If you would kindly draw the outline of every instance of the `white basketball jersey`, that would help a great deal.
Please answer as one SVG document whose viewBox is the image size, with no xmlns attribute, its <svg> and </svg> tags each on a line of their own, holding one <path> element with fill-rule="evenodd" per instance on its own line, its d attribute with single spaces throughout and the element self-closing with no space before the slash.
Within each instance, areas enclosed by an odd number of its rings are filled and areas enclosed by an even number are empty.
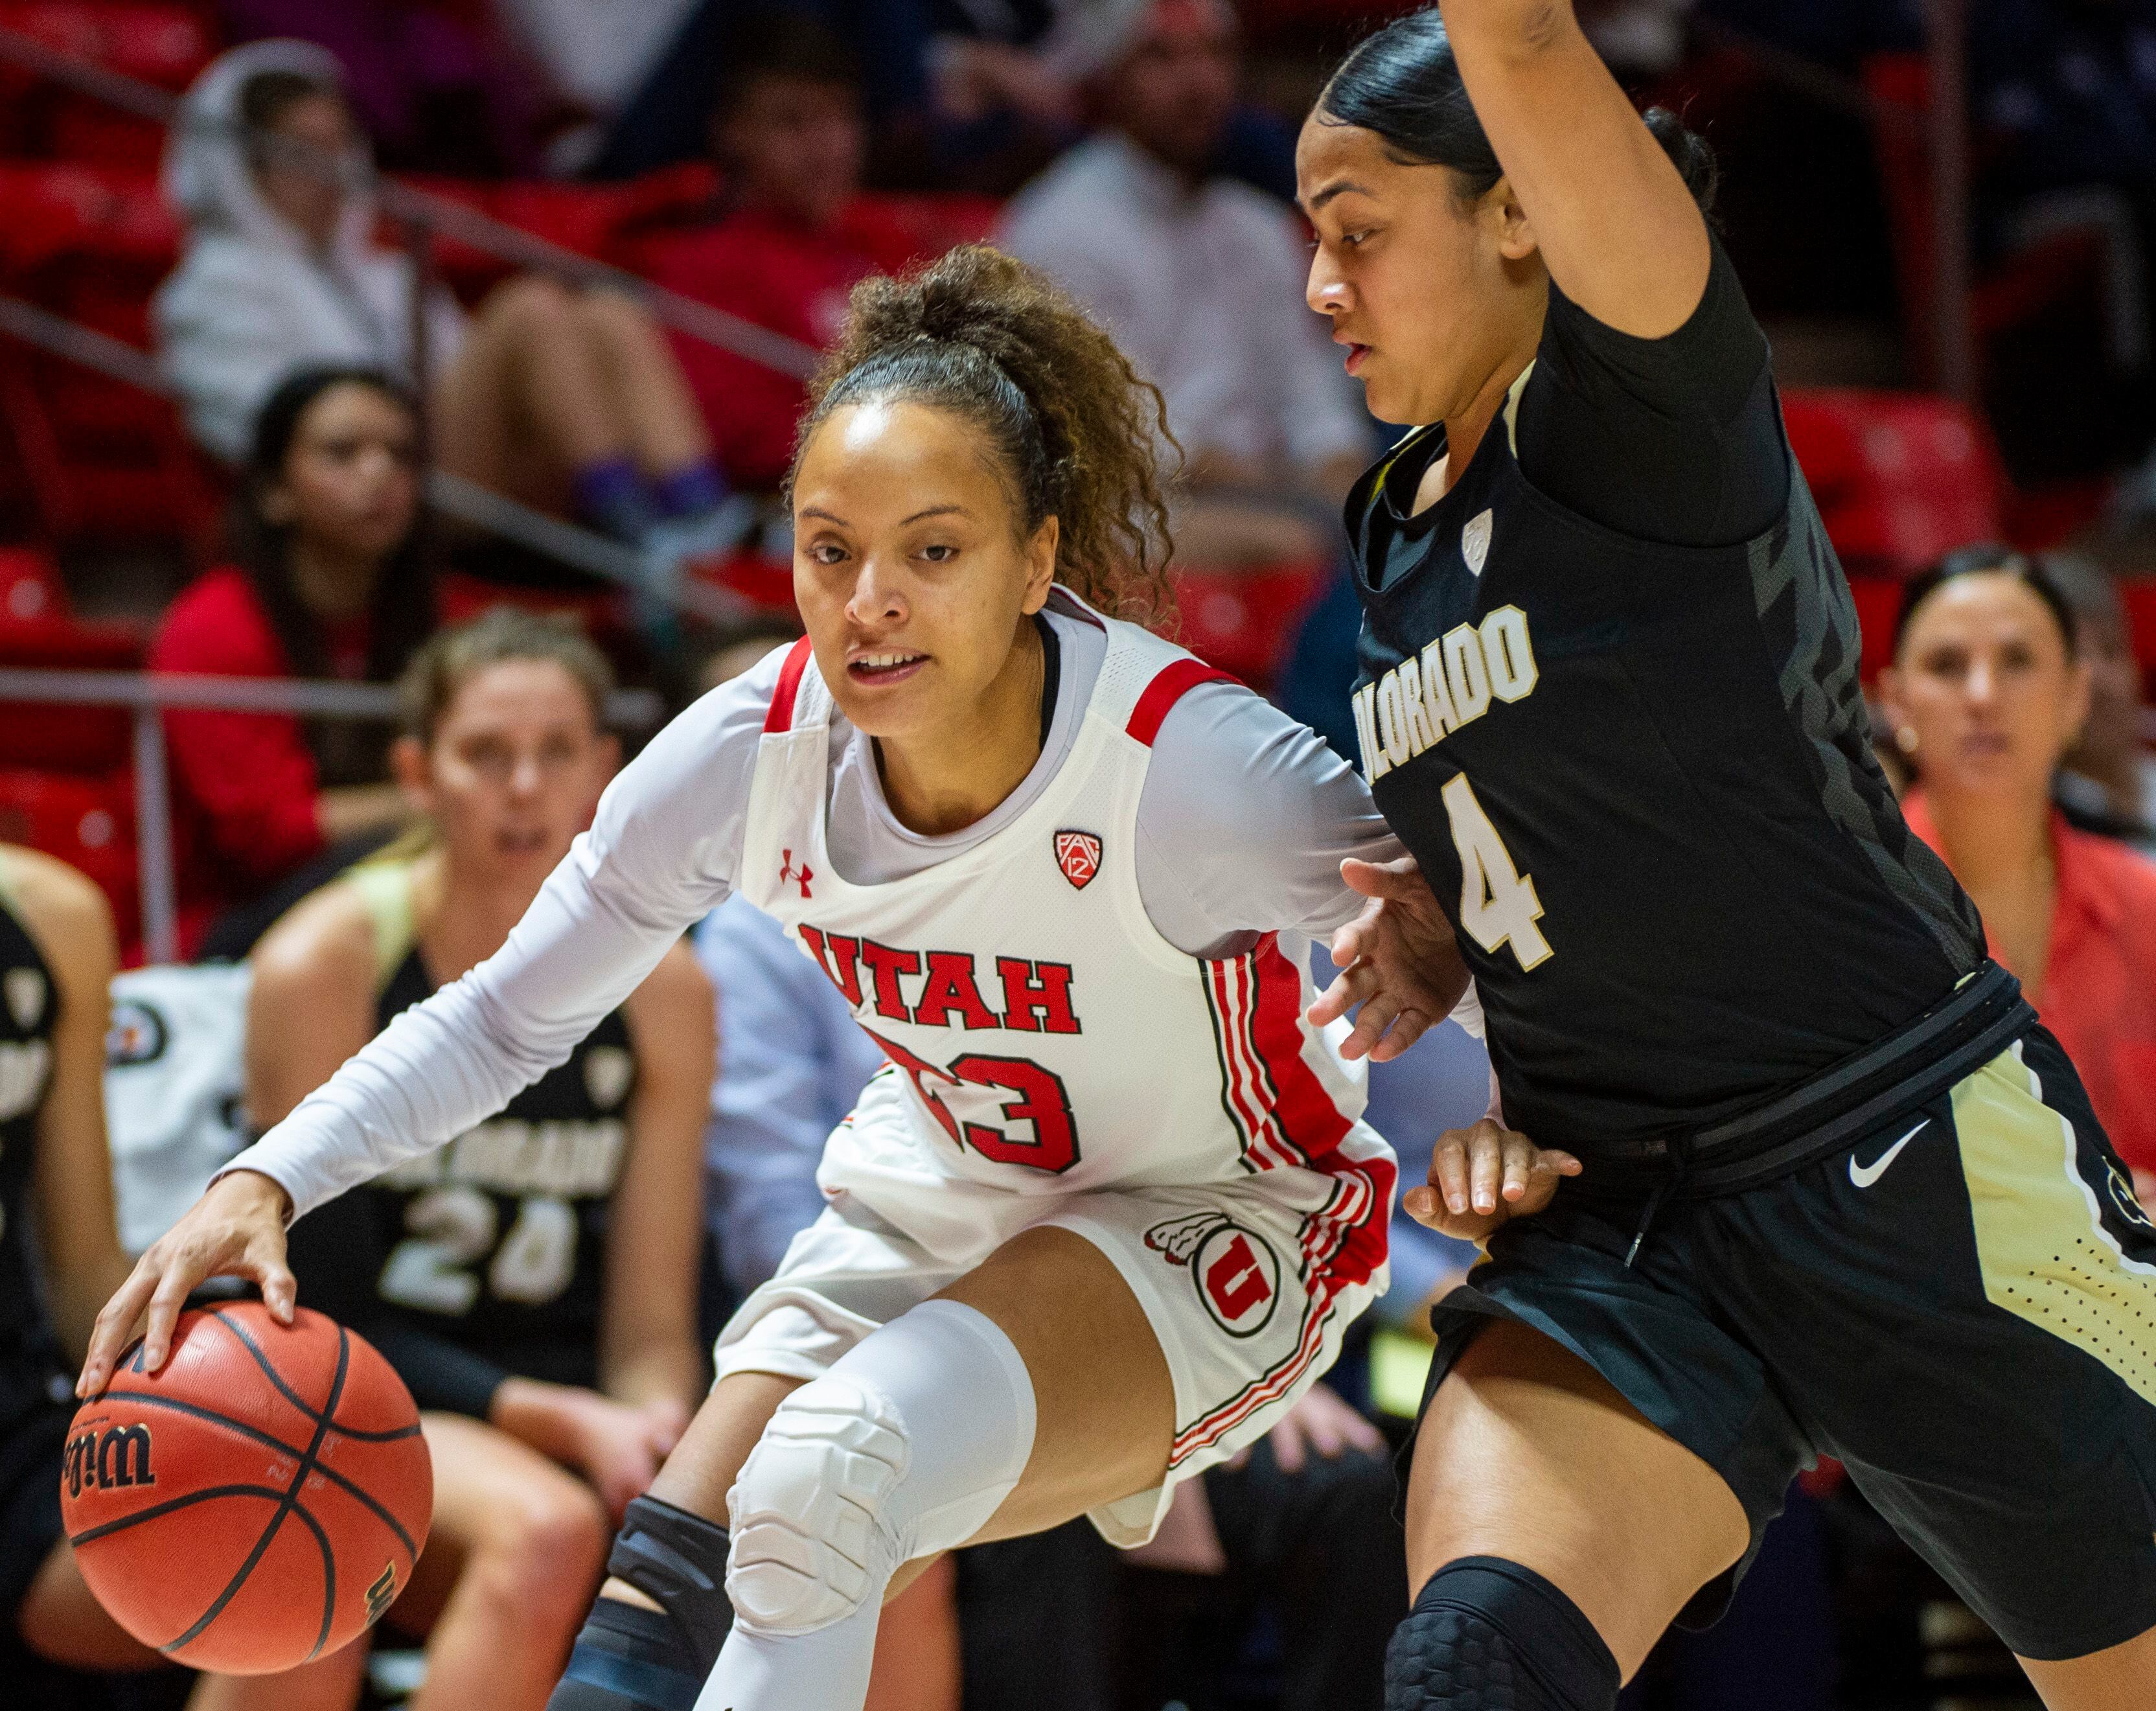
<svg viewBox="0 0 2156 1711">
<path fill-rule="evenodd" d="M 1337 1056 L 1337 1040 L 1312 1030 L 1302 1015 L 1312 994 L 1306 962 L 1268 933 L 1245 954 L 1207 959 L 1178 951 L 1156 932 L 1141 901 L 1134 845 L 1152 740 L 1174 701 L 1194 685 L 1225 676 L 1137 626 L 1102 618 L 1059 588 L 1058 610 L 1106 629 L 1106 655 L 1077 736 L 1058 773 L 1018 819 L 982 842 L 912 876 L 871 886 L 849 883 L 828 848 L 829 727 L 836 709 L 804 639 L 788 656 L 760 745 L 737 887 L 815 959 L 903 1076 L 922 1189 L 955 1176 L 1022 1195 L 1055 1196 L 1127 1185 L 1214 1184 L 1278 1170 L 1291 1198 L 1323 1206 L 1312 1229 L 1342 1231 L 1341 1245 L 1304 1261 L 1367 1280 L 1381 1266 L 1394 1169 L 1389 1148 L 1360 1121 L 1365 1082 Z"/>
</svg>

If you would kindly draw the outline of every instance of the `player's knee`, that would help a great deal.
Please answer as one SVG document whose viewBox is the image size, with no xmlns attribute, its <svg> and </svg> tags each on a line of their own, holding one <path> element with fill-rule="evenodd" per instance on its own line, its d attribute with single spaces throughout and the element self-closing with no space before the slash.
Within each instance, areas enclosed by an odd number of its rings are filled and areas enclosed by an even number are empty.
<svg viewBox="0 0 2156 1711">
<path fill-rule="evenodd" d="M 903 1554 L 886 1523 L 886 1507 L 910 1464 L 910 1448 L 903 1421 L 886 1398 L 851 1380 L 834 1374 L 794 1391 L 780 1405 L 729 1494 L 732 1543 L 726 1588 L 739 1620 L 762 1631 L 783 1634 L 812 1631 L 842 1619 L 880 1595 Z"/>
<path fill-rule="evenodd" d="M 1620 1684 L 1619 1669 L 1609 1647 L 1577 1606 L 1547 1579 L 1522 1565 L 1496 1558 L 1476 1556 L 1448 1563 L 1427 1583 L 1394 1635 L 1386 1657 L 1386 1711 L 1611 1711 Z"/>
<path fill-rule="evenodd" d="M 582 1613 L 603 1571 L 610 1530 L 606 1513 L 595 1494 L 578 1481 L 563 1476 L 547 1479 L 495 1507 L 465 1574 L 473 1579 L 472 1595 L 517 1612 L 524 1624 L 559 1612 L 571 1626 Z"/>
</svg>

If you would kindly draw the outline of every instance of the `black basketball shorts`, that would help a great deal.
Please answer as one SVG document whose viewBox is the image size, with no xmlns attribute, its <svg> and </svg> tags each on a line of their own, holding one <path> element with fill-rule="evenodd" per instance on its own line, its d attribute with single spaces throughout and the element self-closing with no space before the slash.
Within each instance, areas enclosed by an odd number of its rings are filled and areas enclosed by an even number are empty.
<svg viewBox="0 0 2156 1711">
<path fill-rule="evenodd" d="M 2122 1642 L 2156 1625 L 2156 1235 L 2062 1051 L 2040 1027 L 1928 1103 L 1774 1182 L 1720 1197 L 1670 1200 L 1627 1268 L 1643 1201 L 1595 1198 L 1592 1163 L 1543 1215 L 1502 1228 L 1467 1280 L 1432 1313 L 1440 1344 L 1430 1392 L 1476 1331 L 1495 1317 L 1533 1327 L 1587 1361 L 1650 1421 L 1713 1467 L 1740 1499 L 1752 1526 L 1746 1558 L 1697 1595 L 1681 1621 L 1699 1626 L 1719 1616 L 1795 1474 L 1822 1454 L 1841 1461 L 1864 1495 L 2018 1653 L 2036 1659 L 2068 1659 Z"/>
</svg>

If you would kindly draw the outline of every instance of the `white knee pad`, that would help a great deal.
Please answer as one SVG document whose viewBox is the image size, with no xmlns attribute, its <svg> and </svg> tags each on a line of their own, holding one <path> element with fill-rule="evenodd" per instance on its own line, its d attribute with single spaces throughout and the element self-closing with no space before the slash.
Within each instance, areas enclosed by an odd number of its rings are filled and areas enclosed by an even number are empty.
<svg viewBox="0 0 2156 1711">
<path fill-rule="evenodd" d="M 844 1379 L 829 1374 L 793 1393 L 779 1406 L 728 1496 L 732 1542 L 726 1585 L 737 1617 L 768 1633 L 814 1631 L 851 1613 L 900 1566 L 884 1524 L 886 1502 L 911 1462 L 903 1423 L 882 1398 Z"/>
<path fill-rule="evenodd" d="M 782 1402 L 728 1496 L 732 1542 L 726 1587 L 740 1623 L 773 1636 L 808 1633 L 840 1621 L 881 1595 L 893 1573 L 909 1559 L 963 1544 L 987 1521 L 1015 1484 L 1031 1452 L 1034 1426 L 1032 1385 L 1015 1349 L 993 1323 L 973 1308 L 939 1299 L 915 1308 L 870 1335 L 820 1377 Z"/>
</svg>

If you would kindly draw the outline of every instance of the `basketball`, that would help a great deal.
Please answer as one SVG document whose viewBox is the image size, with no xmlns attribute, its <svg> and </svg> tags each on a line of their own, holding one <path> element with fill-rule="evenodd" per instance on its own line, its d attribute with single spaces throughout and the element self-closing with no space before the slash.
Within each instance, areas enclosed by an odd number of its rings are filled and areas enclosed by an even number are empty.
<svg viewBox="0 0 2156 1711">
<path fill-rule="evenodd" d="M 163 1370 L 143 1373 L 138 1341 L 103 1391 L 77 1410 L 66 1445 L 61 1491 L 64 1525 L 85 1579 L 107 1611 L 132 1635 L 177 1662 L 200 1670 L 246 1674 L 280 1672 L 342 1647 L 377 1619 L 407 1584 L 429 1528 L 432 1467 L 413 1398 L 386 1360 L 368 1344 L 330 1318 L 302 1308 L 288 1328 L 249 1302 L 182 1313 Z"/>
</svg>

